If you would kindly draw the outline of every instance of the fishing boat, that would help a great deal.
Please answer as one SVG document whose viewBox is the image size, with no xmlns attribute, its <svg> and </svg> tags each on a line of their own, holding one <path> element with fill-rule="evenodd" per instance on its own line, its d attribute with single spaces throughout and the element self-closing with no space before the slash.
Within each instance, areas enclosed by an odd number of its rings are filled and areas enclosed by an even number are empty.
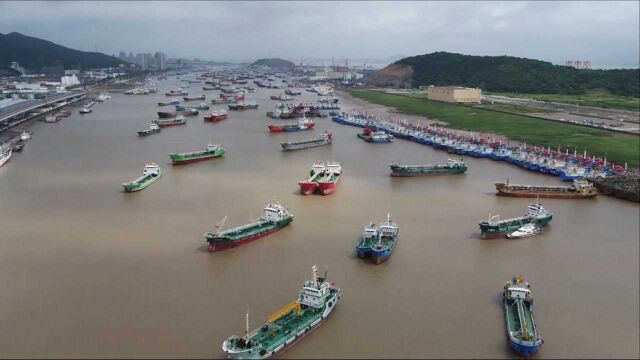
<svg viewBox="0 0 640 360">
<path fill-rule="evenodd" d="M 188 101 L 205 100 L 205 94 L 203 94 L 199 96 L 187 96 L 183 97 L 183 99 L 185 102 Z"/>
<path fill-rule="evenodd" d="M 180 107 L 176 106 L 177 109 L 176 113 L 185 116 L 195 116 L 199 114 L 199 112 L 197 109 L 189 107 Z"/>
<path fill-rule="evenodd" d="M 598 195 L 599 193 L 592 183 L 585 180 L 575 180 L 572 186 L 551 186 L 525 185 L 509 184 L 509 180 L 507 179 L 506 183 L 494 183 L 497 191 L 496 195 L 502 196 L 519 197 L 554 198 L 592 198 Z"/>
<path fill-rule="evenodd" d="M 268 124 L 268 128 L 270 132 L 289 132 L 309 130 L 312 129 L 315 124 L 312 120 L 305 118 L 300 118 L 297 122 L 293 123 L 277 124 Z"/>
<path fill-rule="evenodd" d="M 289 142 L 285 142 L 281 143 L 281 148 L 282 146 L 283 151 L 291 151 L 303 149 L 320 146 L 327 145 L 332 143 L 332 133 L 325 131 L 323 131 L 318 138 L 312 139 Z"/>
<path fill-rule="evenodd" d="M 162 169 L 155 163 L 151 162 L 146 165 L 143 172 L 143 175 L 140 177 L 127 183 L 122 184 L 125 192 L 133 192 L 142 190 L 160 178 L 162 174 Z"/>
<path fill-rule="evenodd" d="M 169 154 L 173 165 L 179 165 L 208 160 L 220 157 L 225 154 L 225 150 L 219 145 L 209 144 L 204 150 L 191 152 L 181 153 L 177 153 Z"/>
<path fill-rule="evenodd" d="M 265 359 L 278 357 L 318 327 L 330 315 L 340 299 L 341 290 L 332 283 L 326 282 L 326 271 L 323 277 L 318 277 L 317 266 L 312 266 L 312 279 L 305 282 L 296 300 L 270 316 L 265 324 L 253 331 L 249 330 L 249 313 L 246 314 L 246 327 L 244 336 L 233 335 L 223 342 L 222 349 L 230 359 Z"/>
<path fill-rule="evenodd" d="M 541 204 L 535 203 L 537 204 L 529 204 L 527 213 L 523 216 L 504 220 L 499 220 L 499 215 L 489 216 L 488 220 L 482 221 L 479 224 L 481 232 L 481 238 L 485 239 L 499 237 L 515 231 L 524 225 L 529 223 L 533 223 L 539 226 L 546 226 L 552 219 L 552 214 L 545 209 Z"/>
<path fill-rule="evenodd" d="M 222 227 L 226 221 L 226 217 L 216 225 L 217 232 L 213 233 L 210 232 L 205 234 L 205 238 L 208 244 L 208 250 L 211 252 L 219 251 L 245 244 L 261 238 L 281 229 L 293 221 L 293 215 L 285 207 L 278 203 L 272 202 L 265 207 L 263 216 L 253 222 L 227 230 L 222 231 Z"/>
<path fill-rule="evenodd" d="M 158 102 L 158 106 L 168 106 L 179 105 L 180 103 L 180 101 L 176 99 L 172 99 L 172 100 L 165 102 Z"/>
<path fill-rule="evenodd" d="M 372 221 L 369 226 L 365 227 L 365 228 L 356 246 L 356 253 L 359 258 L 371 257 L 371 249 L 373 245 L 377 242 L 378 236 L 378 229 Z"/>
<path fill-rule="evenodd" d="M 7 163 L 11 158 L 13 149 L 9 146 L 4 144 L 0 144 L 0 167 Z"/>
<path fill-rule="evenodd" d="M 467 166 L 462 160 L 448 159 L 447 164 L 445 165 L 410 165 L 390 164 L 391 172 L 391 176 L 398 177 L 423 176 L 430 175 L 462 174 L 467 170 Z"/>
<path fill-rule="evenodd" d="M 214 90 L 220 90 L 220 86 L 203 86 L 203 90 L 205 91 Z"/>
<path fill-rule="evenodd" d="M 199 104 L 196 108 L 198 110 L 209 110 L 210 108 L 210 106 L 203 102 Z"/>
<path fill-rule="evenodd" d="M 151 134 L 160 132 L 161 130 L 160 126 L 157 124 L 152 122 L 149 126 L 149 128 L 137 132 L 139 136 L 146 136 L 151 135 Z"/>
<path fill-rule="evenodd" d="M 167 127 L 181 125 L 185 125 L 187 121 L 185 117 L 181 115 L 177 115 L 175 118 L 169 119 L 154 119 L 152 122 L 156 124 L 160 127 Z"/>
<path fill-rule="evenodd" d="M 211 114 L 207 116 L 203 116 L 205 121 L 214 122 L 218 122 L 224 120 L 226 120 L 228 116 L 228 112 L 225 110 L 216 110 L 212 112 L 211 113 Z"/>
<path fill-rule="evenodd" d="M 317 191 L 322 195 L 329 195 L 333 193 L 337 189 L 337 185 L 339 181 L 341 176 L 342 170 L 340 163 L 336 162 L 330 162 L 326 164 L 326 170 L 323 176 L 318 179 L 318 187 Z"/>
<path fill-rule="evenodd" d="M 285 93 L 286 95 L 295 96 L 301 95 L 302 92 L 298 90 L 295 90 L 287 88 L 285 91 Z"/>
<path fill-rule="evenodd" d="M 172 118 L 177 116 L 177 114 L 178 113 L 174 112 L 158 111 L 157 113 L 158 117 L 163 119 L 166 118 Z"/>
<path fill-rule="evenodd" d="M 215 105 L 226 104 L 232 104 L 236 102 L 234 99 L 213 99 L 212 98 L 211 103 Z"/>
<path fill-rule="evenodd" d="M 357 136 L 367 142 L 374 143 L 388 143 L 392 141 L 393 135 L 388 134 L 383 131 L 372 131 L 368 128 L 364 128 L 362 133 L 357 134 Z"/>
<path fill-rule="evenodd" d="M 537 235 L 543 232 L 543 228 L 539 227 L 532 223 L 528 223 L 519 228 L 515 231 L 511 233 L 507 234 L 507 237 L 511 239 L 515 239 L 533 236 Z"/>
<path fill-rule="evenodd" d="M 522 276 L 516 276 L 505 284 L 503 292 L 503 303 L 504 307 L 507 336 L 510 346 L 518 353 L 526 358 L 533 356 L 539 349 L 544 341 L 538 333 L 533 314 L 533 298 L 530 286 Z"/>
<path fill-rule="evenodd" d="M 323 162 L 317 161 L 312 165 L 311 169 L 307 178 L 299 182 L 299 186 L 301 194 L 305 195 L 309 195 L 314 193 L 318 188 L 318 179 L 324 176 L 326 170 L 326 166 Z"/>
<path fill-rule="evenodd" d="M 272 100 L 285 101 L 293 101 L 294 99 L 293 97 L 285 95 L 280 94 L 278 95 L 274 95 L 270 96 L 271 101 Z"/>
<path fill-rule="evenodd" d="M 171 90 L 164 94 L 168 97 L 177 96 L 188 96 L 188 92 L 185 91 L 181 89 L 176 89 L 178 90 Z"/>
<path fill-rule="evenodd" d="M 388 213 L 386 222 L 381 223 L 378 228 L 378 235 L 374 244 L 371 248 L 371 258 L 375 264 L 379 264 L 387 260 L 392 253 L 397 242 L 399 231 L 398 226 L 394 223 L 392 221 Z"/>
<path fill-rule="evenodd" d="M 258 108 L 258 104 L 254 102 L 249 103 L 241 102 L 239 103 L 231 104 L 227 105 L 230 110 L 241 110 L 256 109 Z"/>
</svg>

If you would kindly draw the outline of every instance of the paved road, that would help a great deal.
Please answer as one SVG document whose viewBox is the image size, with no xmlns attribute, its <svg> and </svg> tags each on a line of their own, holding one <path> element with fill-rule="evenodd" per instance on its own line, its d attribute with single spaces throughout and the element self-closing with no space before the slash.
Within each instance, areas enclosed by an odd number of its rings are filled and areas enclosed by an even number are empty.
<svg viewBox="0 0 640 360">
<path fill-rule="evenodd" d="M 50 96 L 45 99 L 35 100 L 30 100 L 11 105 L 0 109 L 0 122 L 3 122 L 7 120 L 12 117 L 20 114 L 37 108 L 46 105 L 62 100 L 84 94 L 84 92 L 74 92 L 70 93 L 56 94 Z"/>
</svg>

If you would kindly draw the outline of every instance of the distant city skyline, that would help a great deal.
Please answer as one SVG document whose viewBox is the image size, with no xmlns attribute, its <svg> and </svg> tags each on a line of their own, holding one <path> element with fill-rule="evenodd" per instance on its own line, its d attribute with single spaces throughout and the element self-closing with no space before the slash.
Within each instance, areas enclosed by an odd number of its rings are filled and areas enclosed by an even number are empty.
<svg viewBox="0 0 640 360">
<path fill-rule="evenodd" d="M 18 32 L 84 51 L 97 51 L 117 57 L 120 51 L 142 53 L 165 52 L 169 58 L 196 58 L 219 61 L 244 62 L 266 57 L 281 57 L 297 63 L 322 62 L 329 66 L 331 59 L 341 64 L 348 58 L 355 62 L 388 63 L 401 57 L 443 51 L 474 55 L 506 55 L 543 60 L 562 65 L 569 60 L 590 61 L 593 68 L 638 67 L 640 62 L 639 3 L 635 1 L 607 2 L 374 2 L 83 2 L 23 2 L 1 1 L 0 6 L 0 33 Z"/>
</svg>

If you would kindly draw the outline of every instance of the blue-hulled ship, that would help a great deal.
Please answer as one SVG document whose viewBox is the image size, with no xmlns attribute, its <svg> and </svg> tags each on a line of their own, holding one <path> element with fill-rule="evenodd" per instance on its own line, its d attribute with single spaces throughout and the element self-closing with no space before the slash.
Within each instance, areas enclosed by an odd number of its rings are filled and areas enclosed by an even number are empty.
<svg viewBox="0 0 640 360">
<path fill-rule="evenodd" d="M 516 276 L 505 284 L 503 294 L 503 301 L 505 316 L 507 336 L 510 346 L 521 355 L 525 357 L 530 357 L 536 353 L 544 342 L 538 333 L 533 314 L 533 299 L 531 290 L 529 285 L 522 276 Z"/>
<path fill-rule="evenodd" d="M 386 222 L 379 224 L 377 240 L 371 248 L 371 256 L 374 263 L 379 264 L 387 260 L 391 255 L 397 242 L 399 231 L 398 226 L 394 223 L 392 221 L 388 213 Z"/>
<path fill-rule="evenodd" d="M 356 253 L 359 258 L 365 258 L 371 256 L 371 249 L 373 245 L 377 242 L 378 236 L 378 229 L 372 221 L 369 226 L 365 227 L 364 231 L 360 238 L 356 247 Z"/>
</svg>

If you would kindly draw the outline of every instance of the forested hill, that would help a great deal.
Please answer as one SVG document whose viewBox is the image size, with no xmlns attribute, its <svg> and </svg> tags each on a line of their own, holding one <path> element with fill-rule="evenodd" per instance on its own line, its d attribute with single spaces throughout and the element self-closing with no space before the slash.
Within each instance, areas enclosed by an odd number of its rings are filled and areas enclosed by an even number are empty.
<svg viewBox="0 0 640 360">
<path fill-rule="evenodd" d="M 490 91 L 538 93 L 583 94 L 592 90 L 605 90 L 613 94 L 627 96 L 640 96 L 640 69 L 580 70 L 566 66 L 560 66 L 544 61 L 506 56 L 474 56 L 442 52 L 428 54 L 404 58 L 381 70 L 371 78 L 374 85 L 408 83 L 415 87 L 422 85 L 456 85 L 478 87 Z M 389 74 L 403 74 L 404 79 L 395 79 Z"/>
</svg>

